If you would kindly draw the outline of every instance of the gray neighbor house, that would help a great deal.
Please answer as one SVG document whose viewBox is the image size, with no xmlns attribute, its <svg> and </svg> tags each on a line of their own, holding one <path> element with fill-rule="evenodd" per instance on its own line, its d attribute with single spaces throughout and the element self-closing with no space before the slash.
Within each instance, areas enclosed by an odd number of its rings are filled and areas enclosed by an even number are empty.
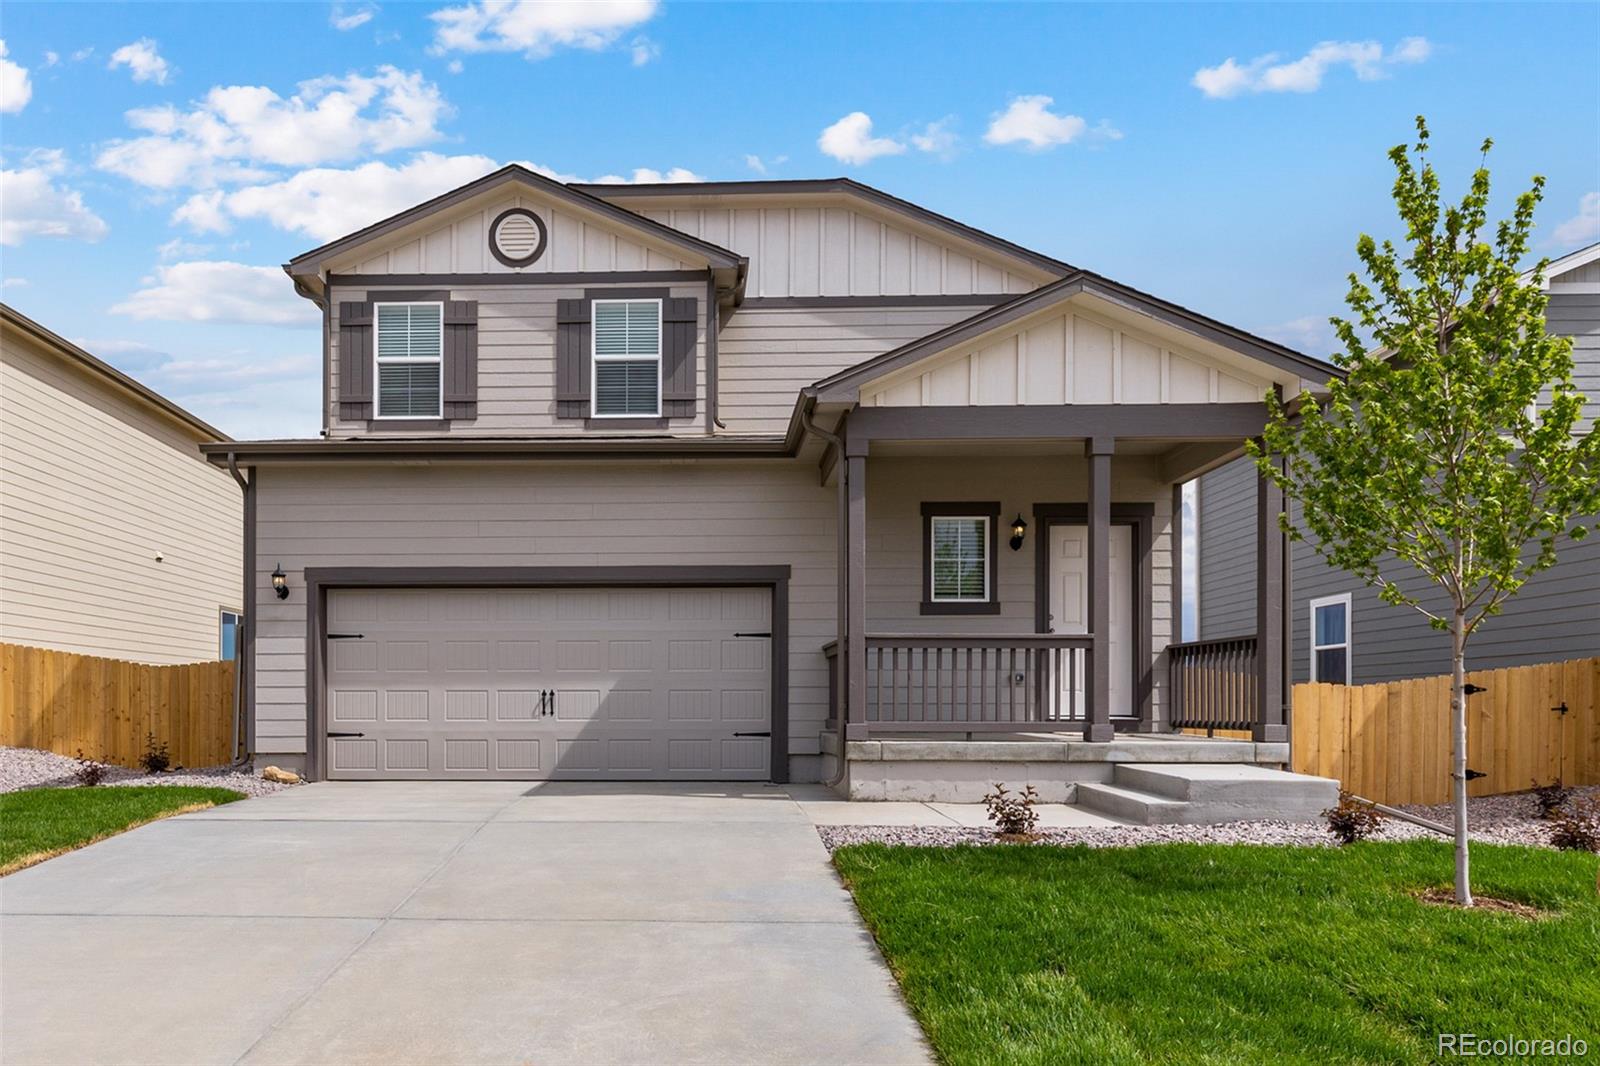
<svg viewBox="0 0 1600 1066">
<path fill-rule="evenodd" d="M 1334 782 L 1287 773 L 1281 536 L 1268 536 L 1242 565 L 1264 577 L 1246 637 L 1209 650 L 1181 644 L 1177 626 L 1179 488 L 1262 431 L 1267 389 L 1292 397 L 1337 373 L 1330 364 L 847 179 L 639 185 L 565 185 L 514 165 L 291 260 L 286 281 L 324 313 L 323 434 L 312 440 L 219 441 L 202 449 L 245 490 L 245 715 L 251 751 L 316 779 L 513 779 L 822 781 L 857 799 L 977 800 L 997 779 L 1141 821 L 1203 821 L 1241 814 L 1311 818 L 1331 800 Z M 1272 530 L 1280 499 L 1263 488 L 1244 520 Z M 1245 741 L 1179 734 L 1203 726 L 1249 730 Z"/>
<path fill-rule="evenodd" d="M 1295 543 L 1291 549 L 1290 592 L 1293 654 L 1289 680 L 1365 684 L 1449 673 L 1450 635 L 1431 628 L 1418 612 L 1381 603 L 1376 590 L 1326 563 L 1308 543 Z M 1486 621 L 1470 642 L 1468 669 L 1495 669 L 1600 655 L 1600 535 L 1579 541 L 1563 540 L 1557 566 L 1533 578 L 1499 615 Z M 1194 500 L 1198 591 L 1195 615 L 1200 638 L 1211 640 L 1255 631 L 1254 525 L 1256 472 L 1248 460 L 1236 460 L 1200 476 Z M 1574 381 L 1588 399 L 1577 431 L 1586 432 L 1600 416 L 1600 242 L 1553 260 L 1547 271 L 1547 330 L 1573 338 Z M 1425 582 L 1397 564 L 1393 572 L 1407 591 L 1425 591 Z"/>
</svg>

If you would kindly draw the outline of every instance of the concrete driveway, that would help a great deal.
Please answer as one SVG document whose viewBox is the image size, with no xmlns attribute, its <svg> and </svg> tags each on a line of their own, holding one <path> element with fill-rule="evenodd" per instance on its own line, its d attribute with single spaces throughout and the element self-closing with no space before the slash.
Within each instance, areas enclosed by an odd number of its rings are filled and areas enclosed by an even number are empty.
<svg viewBox="0 0 1600 1066">
<path fill-rule="evenodd" d="M 4 1063 L 900 1063 L 929 1061 L 926 1047 L 805 814 L 785 792 L 774 787 L 431 782 L 319 784 L 147 826 L 0 880 L 0 1055 Z"/>
</svg>

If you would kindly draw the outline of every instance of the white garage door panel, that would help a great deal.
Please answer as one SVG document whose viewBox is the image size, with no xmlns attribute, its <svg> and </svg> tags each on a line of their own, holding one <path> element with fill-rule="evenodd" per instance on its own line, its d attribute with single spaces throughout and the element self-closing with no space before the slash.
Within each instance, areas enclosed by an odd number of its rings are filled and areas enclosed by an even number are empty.
<svg viewBox="0 0 1600 1066">
<path fill-rule="evenodd" d="M 770 738 L 733 735 L 771 730 L 771 643 L 764 635 L 771 628 L 769 589 L 672 589 L 336 590 L 328 593 L 328 731 L 361 735 L 328 737 L 329 776 L 337 778 L 419 778 L 769 779 Z"/>
</svg>

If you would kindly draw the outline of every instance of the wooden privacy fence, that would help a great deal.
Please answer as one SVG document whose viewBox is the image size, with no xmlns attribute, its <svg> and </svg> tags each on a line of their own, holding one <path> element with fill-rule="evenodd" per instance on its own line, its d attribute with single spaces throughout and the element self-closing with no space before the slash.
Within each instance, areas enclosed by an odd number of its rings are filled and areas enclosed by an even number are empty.
<svg viewBox="0 0 1600 1066">
<path fill-rule="evenodd" d="M 0 644 L 0 744 L 75 755 L 80 748 L 89 759 L 136 767 L 150 733 L 167 745 L 174 766 L 200 767 L 230 762 L 234 700 L 234 663 L 218 661 L 173 665 L 151 665 L 11 644 Z"/>
<path fill-rule="evenodd" d="M 1450 678 L 1443 676 L 1358 686 L 1306 683 L 1293 686 L 1292 725 L 1293 770 L 1339 779 L 1345 788 L 1372 801 L 1390 804 L 1443 803 L 1450 799 Z M 1600 784 L 1600 657 L 1522 667 L 1469 672 L 1468 682 L 1488 690 L 1468 698 L 1468 767 L 1486 775 L 1469 782 L 1469 795 L 1479 796 L 1520 791 L 1559 779 L 1568 786 Z"/>
</svg>

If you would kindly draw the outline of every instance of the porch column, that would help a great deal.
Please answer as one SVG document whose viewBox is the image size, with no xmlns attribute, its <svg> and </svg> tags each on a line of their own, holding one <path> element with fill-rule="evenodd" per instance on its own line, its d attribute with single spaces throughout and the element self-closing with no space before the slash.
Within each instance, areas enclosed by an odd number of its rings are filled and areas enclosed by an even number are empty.
<svg viewBox="0 0 1600 1066">
<path fill-rule="evenodd" d="M 867 701 L 866 600 L 866 443 L 847 440 L 842 470 L 847 480 L 846 503 L 847 538 L 845 558 L 841 560 L 847 575 L 846 635 L 840 643 L 846 654 L 846 703 L 849 723 L 844 731 L 846 739 L 864 738 L 867 734 L 866 709 Z"/>
<path fill-rule="evenodd" d="M 1085 443 L 1088 472 L 1087 521 L 1089 631 L 1093 639 L 1089 655 L 1088 703 L 1083 737 L 1086 741 L 1105 742 L 1113 739 L 1110 702 L 1110 541 L 1111 461 L 1114 445 L 1112 437 L 1092 437 Z"/>
<path fill-rule="evenodd" d="M 1257 486 L 1256 540 L 1257 544 L 1256 575 L 1257 603 L 1256 666 L 1256 688 L 1259 704 L 1257 721 L 1252 730 L 1253 741 L 1261 742 L 1284 742 L 1288 740 L 1284 703 L 1285 697 L 1283 675 L 1284 643 L 1284 535 L 1277 524 L 1284 503 L 1281 489 L 1269 478 L 1260 477 Z"/>
</svg>

